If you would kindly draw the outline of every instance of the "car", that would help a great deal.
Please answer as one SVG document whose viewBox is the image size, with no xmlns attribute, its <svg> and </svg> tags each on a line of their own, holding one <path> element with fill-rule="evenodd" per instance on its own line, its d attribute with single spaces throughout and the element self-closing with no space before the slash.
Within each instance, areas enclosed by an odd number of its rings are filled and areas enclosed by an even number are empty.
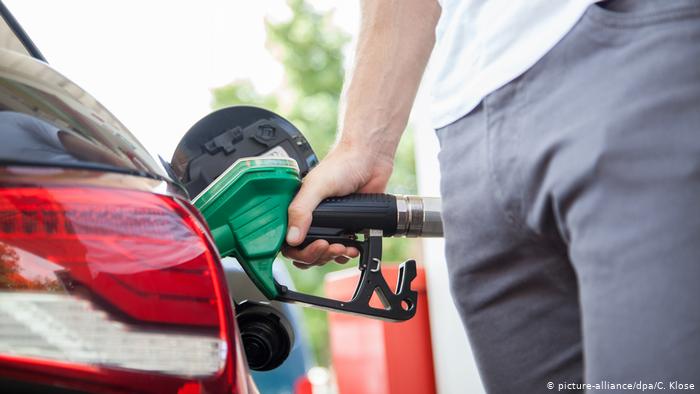
<svg viewBox="0 0 700 394">
<path fill-rule="evenodd" d="M 51 67 L 2 3 L 0 3 L 0 198 L 0 390 L 6 392 L 74 393 L 79 392 L 134 393 L 258 393 L 247 363 L 231 297 L 227 276 L 203 218 L 190 202 L 186 191 L 121 123 L 92 96 Z"/>
</svg>

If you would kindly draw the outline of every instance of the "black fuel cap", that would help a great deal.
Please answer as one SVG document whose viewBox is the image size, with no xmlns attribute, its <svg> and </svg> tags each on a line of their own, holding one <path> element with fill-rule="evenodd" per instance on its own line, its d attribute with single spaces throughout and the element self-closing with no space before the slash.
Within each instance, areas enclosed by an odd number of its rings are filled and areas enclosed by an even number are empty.
<svg viewBox="0 0 700 394">
<path fill-rule="evenodd" d="M 238 305 L 237 321 L 248 363 L 249 368 L 258 371 L 266 371 L 276 368 L 284 362 L 289 355 L 294 339 L 294 333 L 288 320 L 280 311 L 268 305 L 253 303 L 247 301 Z"/>
<path fill-rule="evenodd" d="M 175 151 L 170 164 L 175 177 L 185 186 L 191 198 L 195 197 L 237 160 L 244 157 L 267 156 L 290 157 L 297 162 L 302 177 L 319 162 L 315 153 L 302 133 L 291 123 L 282 117 L 266 109 L 250 106 L 232 106 L 215 111 L 198 121 L 181 139 Z"/>
</svg>

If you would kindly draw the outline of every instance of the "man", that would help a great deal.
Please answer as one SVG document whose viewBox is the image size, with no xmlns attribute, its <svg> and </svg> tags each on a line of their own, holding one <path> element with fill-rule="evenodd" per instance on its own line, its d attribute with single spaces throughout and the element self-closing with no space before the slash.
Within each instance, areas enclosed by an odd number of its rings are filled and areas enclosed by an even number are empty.
<svg viewBox="0 0 700 394">
<path fill-rule="evenodd" d="M 442 194 L 447 257 L 454 299 L 467 330 L 486 389 L 491 392 L 531 393 L 559 387 L 581 391 L 581 383 L 602 384 L 651 383 L 668 390 L 676 383 L 700 385 L 700 183 L 700 2 L 695 0 L 613 1 L 599 3 L 589 0 L 473 1 L 443 0 L 441 6 L 433 0 L 367 0 L 362 3 L 362 22 L 355 65 L 346 87 L 338 144 L 307 178 L 289 209 L 288 244 L 299 245 L 308 229 L 313 208 L 325 197 L 358 192 L 382 192 L 392 171 L 394 153 L 435 40 L 436 24 L 438 38 L 432 61 L 438 69 L 434 89 L 434 123 L 441 145 Z M 356 250 L 318 240 L 302 250 L 289 249 L 285 252 L 301 267 L 357 256 Z"/>
</svg>

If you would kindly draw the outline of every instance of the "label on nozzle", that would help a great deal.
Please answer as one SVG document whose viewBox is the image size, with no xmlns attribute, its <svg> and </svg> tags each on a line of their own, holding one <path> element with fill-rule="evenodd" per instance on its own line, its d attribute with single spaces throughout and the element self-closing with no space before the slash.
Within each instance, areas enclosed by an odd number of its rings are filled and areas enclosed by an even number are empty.
<svg viewBox="0 0 700 394">
<path fill-rule="evenodd" d="M 280 146 L 277 146 L 261 154 L 260 157 L 272 157 L 289 158 L 291 157 L 287 152 L 285 149 Z"/>
</svg>

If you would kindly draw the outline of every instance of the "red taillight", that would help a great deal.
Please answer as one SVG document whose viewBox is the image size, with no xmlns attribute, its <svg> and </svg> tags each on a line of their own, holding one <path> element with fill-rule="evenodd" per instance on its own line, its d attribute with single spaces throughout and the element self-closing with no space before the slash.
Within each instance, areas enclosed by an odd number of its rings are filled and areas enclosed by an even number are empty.
<svg viewBox="0 0 700 394">
<path fill-rule="evenodd" d="M 211 241 L 200 223 L 181 202 L 166 196 L 121 189 L 82 187 L 17 187 L 0 189 L 0 369 L 15 370 L 21 375 L 34 372 L 53 378 L 63 376 L 67 385 L 75 381 L 86 387 L 96 383 L 103 389 L 143 392 L 199 392 L 234 392 L 233 316 L 221 269 Z"/>
</svg>

